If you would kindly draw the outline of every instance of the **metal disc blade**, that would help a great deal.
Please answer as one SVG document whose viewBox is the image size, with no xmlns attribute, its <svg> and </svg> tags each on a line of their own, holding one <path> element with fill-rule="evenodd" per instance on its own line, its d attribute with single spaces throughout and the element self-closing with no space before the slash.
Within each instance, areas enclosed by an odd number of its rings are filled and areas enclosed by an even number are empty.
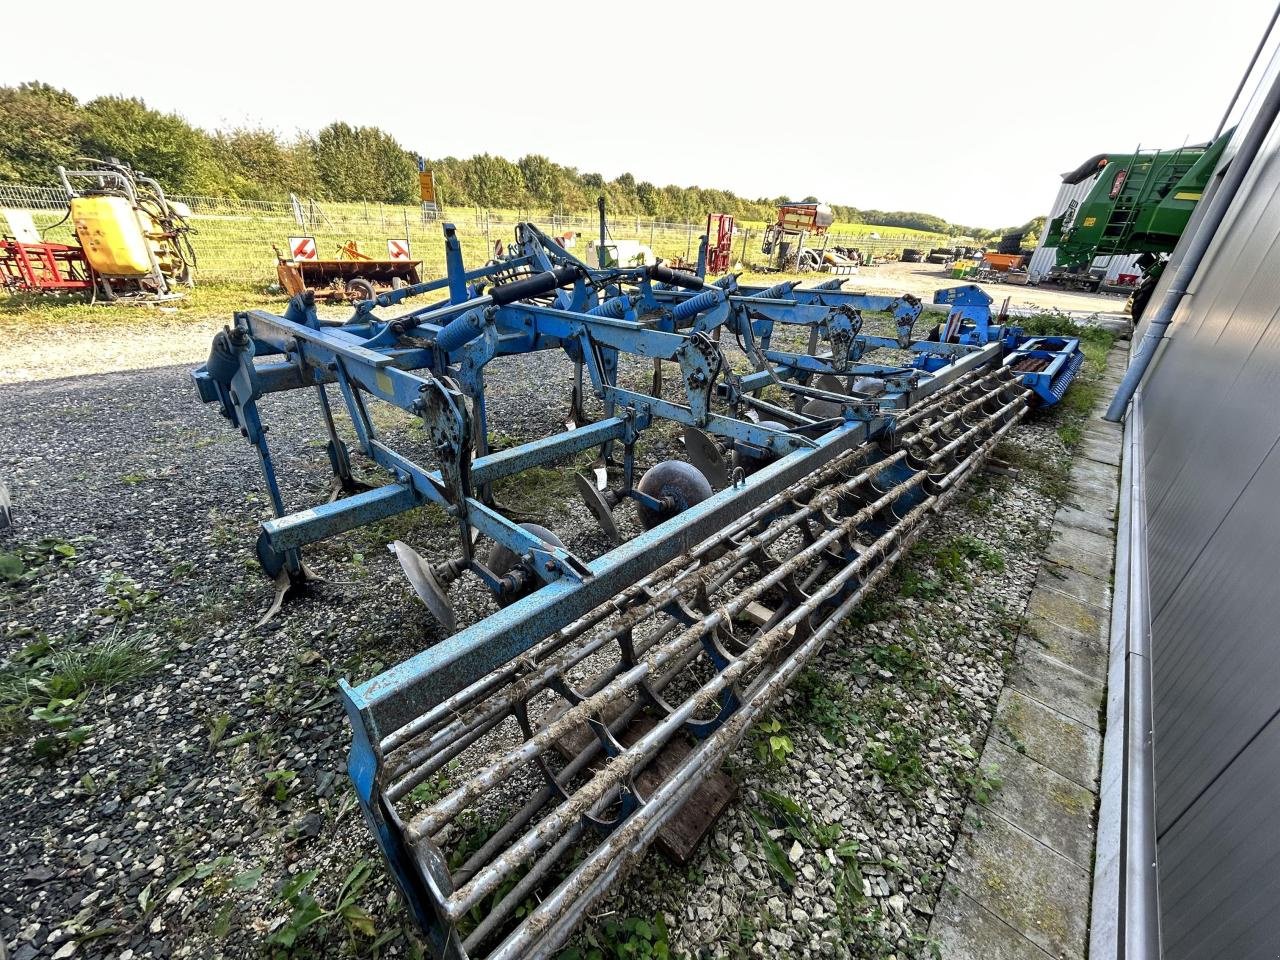
<svg viewBox="0 0 1280 960">
<path fill-rule="evenodd" d="M 581 473 L 575 473 L 575 481 L 579 492 L 586 505 L 595 518 L 610 541 L 616 544 L 621 543 L 621 538 L 609 507 L 592 479 Z"/>
<path fill-rule="evenodd" d="M 443 588 L 435 577 L 430 565 L 416 550 L 401 541 L 397 540 L 389 544 L 389 549 L 396 555 L 414 591 L 427 607 L 430 612 L 451 635 L 456 631 L 455 619 L 451 604 Z"/>
<path fill-rule="evenodd" d="M 847 393 L 847 390 L 843 382 L 836 376 L 829 374 L 821 374 L 814 378 L 813 386 L 817 389 L 832 393 L 841 394 Z"/>
<path fill-rule="evenodd" d="M 819 399 L 814 399 L 807 402 L 803 407 L 801 411 L 803 415 L 817 419 L 829 419 L 841 416 L 841 408 L 839 404 Z"/>
<path fill-rule="evenodd" d="M 712 487 L 718 490 L 723 489 L 729 485 L 728 473 L 720 447 L 713 437 L 695 427 L 686 427 L 684 433 L 684 444 L 689 461 L 705 476 Z"/>
</svg>

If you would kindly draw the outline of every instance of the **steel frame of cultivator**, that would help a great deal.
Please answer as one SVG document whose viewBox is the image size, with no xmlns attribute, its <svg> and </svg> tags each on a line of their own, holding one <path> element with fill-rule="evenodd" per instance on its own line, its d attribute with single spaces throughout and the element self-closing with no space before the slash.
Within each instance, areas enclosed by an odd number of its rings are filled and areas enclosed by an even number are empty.
<svg viewBox="0 0 1280 960">
<path fill-rule="evenodd" d="M 256 310 L 238 314 L 195 376 L 200 390 L 258 451 L 275 517 L 263 524 L 257 555 L 279 586 L 274 613 L 289 586 L 309 577 L 301 551 L 308 543 L 427 504 L 438 504 L 457 522 L 460 554 L 431 564 L 399 541 L 393 546 L 415 590 L 451 635 L 361 685 L 340 684 L 355 736 L 348 767 L 358 798 L 409 906 L 439 958 L 545 956 L 552 952 L 821 646 L 1006 432 L 1036 403 L 1056 403 L 1079 367 L 1078 343 L 1064 337 L 1029 340 L 991 321 L 989 304 L 962 290 L 947 301 L 951 315 L 937 340 L 912 340 L 921 301 L 844 292 L 838 285 L 749 287 L 653 267 L 594 269 L 578 261 L 531 225 L 521 225 L 510 257 L 468 272 L 451 226 L 445 225 L 448 277 L 378 296 L 341 323 L 321 322 L 310 299 L 294 298 L 283 317 Z M 578 558 L 546 530 L 512 522 L 488 495 L 494 481 L 597 448 L 601 456 L 582 493 L 604 526 L 618 503 L 634 500 L 648 529 L 592 561 Z M 564 349 L 578 368 L 569 430 L 498 452 L 489 451 L 484 375 L 491 359 L 545 349 Z M 257 402 L 269 393 L 314 390 L 325 426 L 338 499 L 291 514 L 284 503 Z M 709 453 L 752 450 L 750 475 L 739 461 L 694 496 L 679 484 L 647 492 L 635 479 L 636 441 L 657 419 L 682 424 Z M 507 811 L 496 833 L 458 863 L 448 859 L 463 812 L 512 782 L 528 784 L 523 806 Z M 436 465 L 422 466 L 384 442 L 368 412 L 373 398 L 420 417 Z M 682 403 L 618 386 L 618 358 L 622 353 L 677 365 Z M 444 588 L 466 571 L 480 577 L 501 605 L 497 613 L 456 633 Z M 357 481 L 326 390 L 337 384 L 361 452 L 393 476 L 372 490 Z M 416 811 L 416 788 L 465 758 L 468 773 L 441 798 Z M 688 751 L 665 782 L 642 787 L 637 783 L 647 763 L 680 740 Z M 862 335 L 862 310 L 887 310 L 895 316 L 896 338 Z M 772 341 L 780 325 L 808 327 L 807 351 L 780 350 Z M 376 312 L 437 290 L 449 297 L 385 320 Z M 584 424 L 579 414 L 585 375 L 604 410 L 602 420 Z M 755 370 L 735 374 L 721 346 L 725 335 L 736 339 Z M 504 568 L 476 557 L 477 532 L 508 552 Z M 907 364 L 869 362 L 882 347 L 911 352 Z M 762 399 L 767 386 L 777 386 L 790 404 Z M 607 490 L 609 465 L 622 468 L 619 488 Z M 536 891 L 542 901 L 525 916 L 515 916 Z"/>
</svg>

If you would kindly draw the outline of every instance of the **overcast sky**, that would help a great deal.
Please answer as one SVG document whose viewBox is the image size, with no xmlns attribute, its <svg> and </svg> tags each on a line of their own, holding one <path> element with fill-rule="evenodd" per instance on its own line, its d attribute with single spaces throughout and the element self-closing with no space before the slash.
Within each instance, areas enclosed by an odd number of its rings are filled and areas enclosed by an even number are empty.
<svg viewBox="0 0 1280 960">
<path fill-rule="evenodd" d="M 383 127 L 408 148 L 435 157 L 490 151 L 513 159 L 531 151 L 609 178 L 630 171 L 638 180 L 726 188 L 747 196 L 808 195 L 861 207 L 920 210 L 973 226 L 1006 227 L 1047 212 L 1062 173 L 1096 152 L 1175 146 L 1210 136 L 1272 11 L 1272 0 L 1022 0 L 1006 3 L 906 0 L 756 3 L 465 2 L 392 4 L 221 0 L 218 4 L 118 1 L 105 8 L 75 0 L 59 10 L 56 40 L 49 37 L 49 8 L 27 2 L 7 5 L 0 84 L 40 78 L 86 99 L 112 93 L 133 95 L 205 127 L 266 126 L 284 133 L 317 129 L 334 119 Z"/>
</svg>

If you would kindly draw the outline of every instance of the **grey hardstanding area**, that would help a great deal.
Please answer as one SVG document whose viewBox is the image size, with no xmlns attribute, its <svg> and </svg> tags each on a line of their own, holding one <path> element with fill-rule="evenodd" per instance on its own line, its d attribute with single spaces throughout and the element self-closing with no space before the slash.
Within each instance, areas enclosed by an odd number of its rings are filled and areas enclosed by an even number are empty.
<svg viewBox="0 0 1280 960">
<path fill-rule="evenodd" d="M 969 804 L 965 831 L 954 850 L 931 930 L 945 960 L 1038 960 L 1086 957 L 1101 750 L 1101 717 L 1107 675 L 1109 624 L 1122 429 L 1100 417 L 1125 368 L 1125 347 L 1113 349 L 1101 384 L 1103 396 L 1086 425 L 1071 474 L 1070 493 L 1056 513 L 1050 543 L 1025 612 L 1025 628 L 1018 642 L 1017 662 L 1004 689 L 980 763 L 1000 786 Z"/>
</svg>

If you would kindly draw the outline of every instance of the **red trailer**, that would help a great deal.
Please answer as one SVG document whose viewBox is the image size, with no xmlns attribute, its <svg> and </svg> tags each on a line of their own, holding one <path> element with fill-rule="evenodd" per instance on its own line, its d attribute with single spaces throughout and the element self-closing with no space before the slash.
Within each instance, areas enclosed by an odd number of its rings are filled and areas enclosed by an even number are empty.
<svg viewBox="0 0 1280 960">
<path fill-rule="evenodd" d="M 0 282 L 10 291 L 37 293 L 59 293 L 83 291 L 93 291 L 94 277 L 80 247 L 46 242 L 32 243 L 23 242 L 10 237 L 0 238 Z"/>
</svg>

